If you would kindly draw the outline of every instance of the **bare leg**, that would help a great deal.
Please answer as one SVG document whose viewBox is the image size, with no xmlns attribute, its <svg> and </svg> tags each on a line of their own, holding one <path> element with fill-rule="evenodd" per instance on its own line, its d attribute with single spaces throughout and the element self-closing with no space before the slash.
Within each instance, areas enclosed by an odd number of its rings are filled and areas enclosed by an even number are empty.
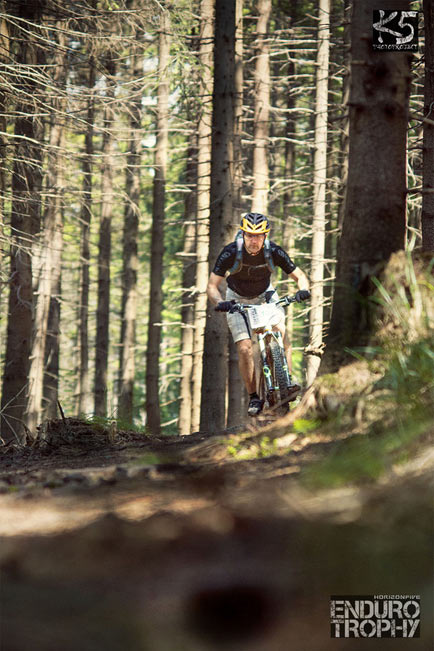
<svg viewBox="0 0 434 651">
<path fill-rule="evenodd" d="M 236 343 L 238 352 L 239 367 L 240 373 L 245 385 L 247 392 L 250 394 L 256 391 L 256 383 L 254 362 L 253 355 L 253 348 L 251 339 L 244 339 Z"/>
</svg>

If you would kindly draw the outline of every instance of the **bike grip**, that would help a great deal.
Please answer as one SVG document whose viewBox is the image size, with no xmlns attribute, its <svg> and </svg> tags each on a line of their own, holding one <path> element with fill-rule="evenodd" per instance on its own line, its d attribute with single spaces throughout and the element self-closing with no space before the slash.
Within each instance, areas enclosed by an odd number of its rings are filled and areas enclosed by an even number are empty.
<svg viewBox="0 0 434 651">
<path fill-rule="evenodd" d="M 220 301 L 214 308 L 215 311 L 222 312 L 231 312 L 233 308 L 235 305 L 235 301 Z"/>
<path fill-rule="evenodd" d="M 311 295 L 310 294 L 309 290 L 298 290 L 293 298 L 299 303 L 309 299 Z"/>
</svg>

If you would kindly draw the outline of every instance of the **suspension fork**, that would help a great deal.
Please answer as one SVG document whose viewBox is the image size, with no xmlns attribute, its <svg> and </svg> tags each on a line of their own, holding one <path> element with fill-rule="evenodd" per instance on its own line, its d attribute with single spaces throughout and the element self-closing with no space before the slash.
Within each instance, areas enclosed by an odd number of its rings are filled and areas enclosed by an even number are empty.
<svg viewBox="0 0 434 651">
<path fill-rule="evenodd" d="M 272 380 L 272 375 L 270 367 L 268 363 L 266 351 L 265 338 L 270 333 L 258 333 L 258 343 L 260 351 L 262 362 L 263 372 L 265 383 L 265 388 L 267 394 L 275 389 Z"/>
</svg>

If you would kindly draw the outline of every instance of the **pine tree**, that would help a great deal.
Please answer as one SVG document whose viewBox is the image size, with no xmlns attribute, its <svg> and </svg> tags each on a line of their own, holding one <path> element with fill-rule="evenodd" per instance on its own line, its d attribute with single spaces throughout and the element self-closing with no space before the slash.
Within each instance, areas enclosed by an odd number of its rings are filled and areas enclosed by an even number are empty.
<svg viewBox="0 0 434 651">
<path fill-rule="evenodd" d="M 46 198 L 43 222 L 41 261 L 39 272 L 28 383 L 28 399 L 26 419 L 26 425 L 32 436 L 36 436 L 36 427 L 42 421 L 44 386 L 44 375 L 48 354 L 47 342 L 52 335 L 55 326 L 52 320 L 49 325 L 52 301 L 58 290 L 60 281 L 61 259 L 63 243 L 62 234 L 63 222 L 62 205 L 63 165 L 64 117 L 66 105 L 66 99 L 64 90 L 66 83 L 66 69 L 67 61 L 64 35 L 62 31 L 64 24 L 58 24 L 59 32 L 59 41 L 53 64 L 55 70 L 53 77 L 54 86 L 57 90 L 47 102 L 51 107 L 51 120 L 47 155 L 48 163 L 46 187 Z M 57 405 L 51 407 L 51 413 L 56 412 Z M 49 397 L 46 392 L 45 399 Z"/>
<path fill-rule="evenodd" d="M 430 0 L 424 0 L 423 5 L 425 32 L 425 69 L 424 92 L 424 113 L 425 121 L 423 127 L 423 188 L 422 211 L 422 248 L 428 252 L 434 252 L 434 109 L 434 9 Z"/>
<path fill-rule="evenodd" d="M 159 362 L 161 338 L 161 320 L 163 301 L 162 288 L 163 278 L 165 192 L 168 142 L 168 109 L 169 93 L 168 70 L 170 47 L 170 14 L 166 11 L 162 11 L 160 17 L 158 79 L 157 104 L 156 139 L 153 191 L 152 229 L 151 250 L 151 276 L 148 331 L 146 362 L 146 407 L 148 428 L 153 435 L 159 435 L 161 424 L 159 397 Z"/>
<path fill-rule="evenodd" d="M 94 412 L 96 416 L 107 416 L 107 381 L 109 342 L 110 294 L 111 276 L 110 272 L 111 254 L 111 221 L 114 204 L 113 175 L 114 163 L 113 159 L 114 139 L 114 114 L 113 105 L 115 89 L 115 76 L 116 68 L 113 52 L 107 52 L 105 64 L 106 78 L 106 101 L 102 150 L 103 161 L 102 166 L 102 200 L 99 231 L 98 258 L 98 298 L 96 326 L 94 400 Z"/>
<path fill-rule="evenodd" d="M 315 378 L 321 361 L 323 338 L 324 267 L 326 224 L 326 188 L 327 166 L 327 129 L 328 107 L 328 78 L 330 35 L 330 0 L 320 0 L 319 7 L 317 71 L 316 86 L 314 176 L 313 183 L 314 196 L 313 201 L 313 224 L 312 247 L 311 278 L 310 341 L 306 373 L 306 382 L 309 387 Z"/>
<path fill-rule="evenodd" d="M 254 92 L 254 120 L 253 163 L 253 183 L 251 208 L 252 212 L 268 213 L 269 174 L 268 147 L 270 102 L 270 72 L 268 31 L 272 5 L 271 0 L 259 0 L 258 5 L 257 39 Z"/>
<path fill-rule="evenodd" d="M 129 140 L 126 169 L 125 188 L 126 203 L 124 213 L 123 245 L 122 289 L 120 356 L 120 377 L 118 411 L 118 417 L 130 423 L 133 419 L 133 408 L 135 373 L 135 359 L 137 304 L 138 239 L 139 206 L 140 196 L 141 161 L 142 115 L 142 86 L 140 82 L 143 72 L 143 54 L 139 36 L 137 32 L 133 35 L 138 40 L 131 45 L 131 53 L 130 72 L 132 81 L 130 87 L 130 97 L 128 101 L 129 129 Z"/>
<path fill-rule="evenodd" d="M 336 283 L 326 358 L 332 365 L 335 355 L 347 346 L 356 347 L 364 344 L 371 329 L 367 299 L 372 289 L 370 277 L 379 273 L 392 252 L 403 248 L 406 228 L 405 217 L 406 183 L 406 140 L 410 71 L 410 56 L 404 52 L 382 52 L 380 58 L 372 49 L 370 40 L 364 36 L 372 30 L 372 12 L 376 5 L 374 0 L 364 1 L 354 1 L 351 31 L 352 57 L 350 103 L 350 131 L 349 168 L 343 229 L 339 244 Z M 408 10 L 409 2 L 401 2 L 402 8 Z"/>
<path fill-rule="evenodd" d="M 214 52 L 214 79 L 213 102 L 211 176 L 210 206 L 211 210 L 209 259 L 212 266 L 223 245 L 230 237 L 233 214 L 232 207 L 232 182 L 234 111 L 234 64 L 235 42 L 235 0 L 216 4 Z M 207 315 L 207 320 L 205 333 L 201 409 L 201 429 L 208 432 L 217 431 L 224 428 L 226 420 L 225 413 L 225 406 L 227 371 L 227 344 L 228 334 L 226 320 L 210 310 Z"/>
<path fill-rule="evenodd" d="M 79 352 L 78 356 L 77 389 L 77 404 L 76 411 L 80 414 L 88 414 L 91 410 L 91 402 L 89 364 L 89 322 L 90 262 L 90 233 L 93 201 L 92 192 L 93 180 L 92 182 L 94 145 L 95 95 L 96 62 L 93 54 L 90 54 L 88 63 L 86 127 L 83 158 L 82 162 L 83 184 L 83 194 L 80 219 L 81 227 L 80 274 L 80 294 L 78 314 L 78 346 Z"/>
<path fill-rule="evenodd" d="M 33 297 L 32 280 L 32 247 L 35 235 L 40 231 L 40 207 L 42 140 L 42 125 L 38 115 L 37 95 L 38 79 L 35 71 L 45 58 L 37 30 L 34 26 L 40 24 L 44 2 L 20 3 L 15 7 L 16 15 L 19 20 L 15 22 L 16 62 L 18 70 L 26 70 L 26 75 L 16 73 L 14 83 L 17 94 L 12 179 L 11 234 L 8 317 L 6 350 L 3 377 L 2 402 L 2 436 L 4 440 L 16 439 L 22 441 L 25 435 L 23 418 L 26 410 L 28 373 L 32 338 Z"/>
<path fill-rule="evenodd" d="M 197 130 L 198 138 L 197 186 L 196 287 L 194 334 L 194 350 L 192 388 L 192 409 L 191 428 L 193 432 L 198 431 L 200 426 L 202 386 L 202 375 L 207 302 L 206 289 L 209 271 L 209 234 L 210 212 L 210 176 L 211 154 L 211 135 L 213 84 L 212 66 L 213 56 L 213 16 L 214 0 L 201 0 L 201 20 L 199 50 L 199 61 L 201 72 L 201 78 L 199 89 L 200 105 Z"/>
<path fill-rule="evenodd" d="M 233 172 L 233 208 L 234 220 L 239 220 L 242 213 L 243 159 L 242 136 L 243 118 L 243 0 L 236 0 L 235 69 L 234 81 L 235 85 L 234 104 L 234 120 L 233 155 L 234 159 Z M 230 335 L 229 342 L 228 409 L 227 428 L 238 426 L 244 421 L 245 406 L 247 395 L 239 372 L 238 353 L 236 345 Z"/>
</svg>

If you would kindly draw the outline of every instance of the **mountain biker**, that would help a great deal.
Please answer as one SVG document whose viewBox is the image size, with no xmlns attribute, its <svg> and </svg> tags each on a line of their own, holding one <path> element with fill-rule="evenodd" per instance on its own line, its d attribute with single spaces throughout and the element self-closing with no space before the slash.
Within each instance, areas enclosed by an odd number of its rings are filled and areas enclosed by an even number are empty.
<svg viewBox="0 0 434 651">
<path fill-rule="evenodd" d="M 298 290 L 295 296 L 299 303 L 309 297 L 309 282 L 302 270 L 298 268 L 283 249 L 275 243 L 266 239 L 271 227 L 268 218 L 260 213 L 251 212 L 244 215 L 241 220 L 239 233 L 235 241 L 225 246 L 219 255 L 208 281 L 207 294 L 216 311 L 227 312 L 228 325 L 237 348 L 240 373 L 249 395 L 248 415 L 255 416 L 262 412 L 263 404 L 256 391 L 256 381 L 251 338 L 245 320 L 240 313 L 230 311 L 235 303 L 258 304 L 267 301 L 274 302 L 278 300 L 278 295 L 270 281 L 272 271 L 277 266 L 297 282 Z M 282 333 L 289 369 L 291 373 L 291 356 L 288 351 L 290 343 L 285 336 L 285 314 L 283 308 L 279 307 L 283 316 L 275 328 Z M 292 384 L 290 388 L 292 400 L 300 390 L 300 385 Z M 220 290 L 226 276 L 227 284 L 226 296 L 224 301 Z"/>
</svg>

